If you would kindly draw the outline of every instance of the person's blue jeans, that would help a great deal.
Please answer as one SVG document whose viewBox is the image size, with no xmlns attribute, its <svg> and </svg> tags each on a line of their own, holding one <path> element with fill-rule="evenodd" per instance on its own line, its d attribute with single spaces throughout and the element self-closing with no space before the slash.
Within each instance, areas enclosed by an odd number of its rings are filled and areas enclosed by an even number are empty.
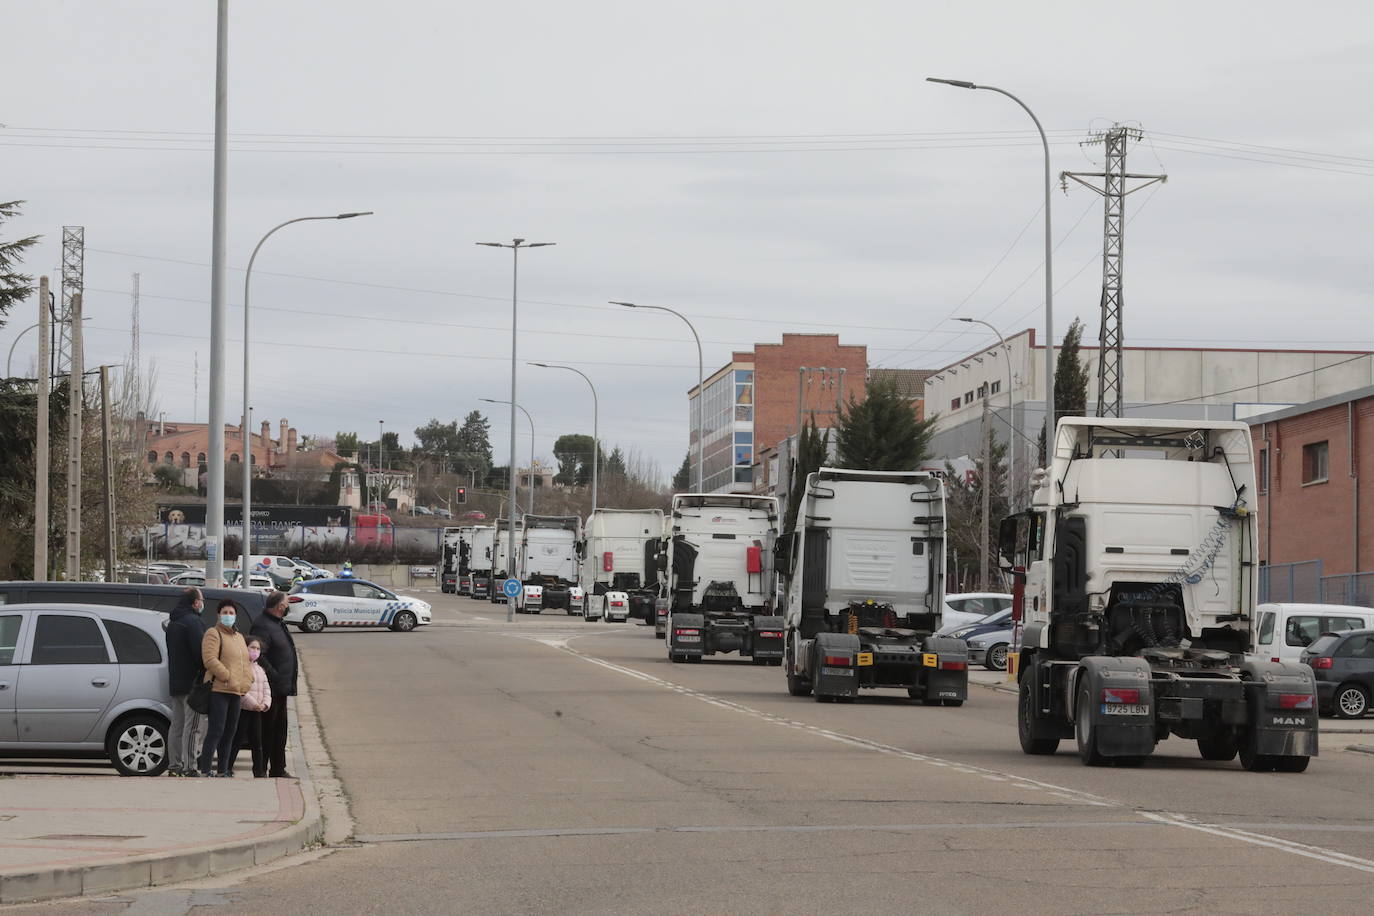
<svg viewBox="0 0 1374 916">
<path fill-rule="evenodd" d="M 211 759 L 217 755 L 217 771 L 222 774 L 228 772 L 236 752 L 234 747 L 241 702 L 241 697 L 234 694 L 211 692 L 208 716 L 208 726 L 198 761 L 198 769 L 203 773 L 210 772 Z"/>
</svg>

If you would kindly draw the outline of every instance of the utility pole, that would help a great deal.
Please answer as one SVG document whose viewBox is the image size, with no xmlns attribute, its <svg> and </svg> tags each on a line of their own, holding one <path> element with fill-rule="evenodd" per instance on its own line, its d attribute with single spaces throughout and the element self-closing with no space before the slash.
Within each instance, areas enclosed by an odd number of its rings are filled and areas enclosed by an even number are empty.
<svg viewBox="0 0 1374 916">
<path fill-rule="evenodd" d="M 49 451 L 49 394 L 51 382 L 50 326 L 51 296 L 48 277 L 42 275 L 39 286 L 39 350 L 37 364 L 36 442 L 35 469 L 35 501 L 33 577 L 35 581 L 48 581 L 48 565 L 50 460 Z"/>
<path fill-rule="evenodd" d="M 979 589 L 984 592 L 989 591 L 989 582 L 990 496 L 992 481 L 989 411 L 989 398 L 986 394 L 982 399 L 982 466 L 980 482 L 981 500 L 981 524 Z"/>
<path fill-rule="evenodd" d="M 228 0 L 217 0 L 212 206 L 212 225 L 209 389 L 207 502 L 206 509 L 206 582 L 215 584 L 223 580 L 223 563 L 225 499 L 225 355 L 227 306 L 225 293 L 227 186 L 228 38 Z M 246 583 L 249 571 L 245 569 L 241 571 Z"/>
<path fill-rule="evenodd" d="M 1061 185 L 1066 191 L 1069 178 L 1103 196 L 1104 203 L 1103 279 L 1101 301 L 1100 347 L 1098 373 L 1098 395 L 1096 417 L 1121 417 L 1123 410 L 1123 308 L 1125 197 L 1155 183 L 1167 182 L 1167 175 L 1149 175 L 1126 172 L 1127 141 L 1142 139 L 1142 130 L 1116 124 L 1111 128 L 1093 135 L 1081 145 L 1103 144 L 1105 152 L 1104 172 L 1061 172 Z M 1103 179 L 1102 188 L 1083 179 Z M 1126 187 L 1132 178 L 1144 182 L 1132 188 Z"/>
<path fill-rule="evenodd" d="M 115 582 L 116 542 L 116 514 L 114 490 L 114 475 L 111 439 L 112 432 L 111 425 L 108 371 L 109 367 L 105 365 L 99 367 L 102 417 L 102 462 L 105 503 L 105 573 L 107 582 Z"/>
<path fill-rule="evenodd" d="M 78 292 L 71 297 L 70 310 L 71 325 L 68 354 L 70 361 L 69 392 L 67 499 L 67 550 L 65 574 L 67 581 L 80 581 L 81 525 L 81 502 L 83 360 L 81 323 L 82 295 Z"/>
</svg>

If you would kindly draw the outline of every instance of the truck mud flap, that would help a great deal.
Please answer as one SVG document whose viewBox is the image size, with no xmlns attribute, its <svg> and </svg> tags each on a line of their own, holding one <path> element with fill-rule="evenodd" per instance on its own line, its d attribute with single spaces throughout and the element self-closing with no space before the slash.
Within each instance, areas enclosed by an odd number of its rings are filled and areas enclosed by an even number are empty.
<svg viewBox="0 0 1374 916">
<path fill-rule="evenodd" d="M 1314 679 L 1309 668 L 1303 665 L 1255 661 L 1248 661 L 1241 667 L 1247 678 L 1247 705 L 1251 723 L 1246 737 L 1254 754 L 1267 756 L 1308 757 L 1318 756 L 1318 710 Z"/>
<path fill-rule="evenodd" d="M 782 658 L 784 651 L 784 622 L 782 617 L 772 616 L 760 616 L 753 618 L 751 629 L 751 655 L 756 658 Z"/>
<path fill-rule="evenodd" d="M 1149 665 L 1143 658 L 1127 657 L 1088 656 L 1081 660 L 1082 671 L 1077 682 L 1078 703 L 1086 702 L 1092 742 L 1102 757 L 1143 757 L 1152 753 L 1156 743 L 1156 712 Z M 1076 702 L 1076 721 L 1082 722 L 1082 711 Z"/>
<path fill-rule="evenodd" d="M 706 654 L 707 631 L 704 616 L 700 614 L 685 614 L 680 613 L 668 615 L 666 637 L 668 644 L 668 650 L 671 655 L 684 656 L 702 656 Z"/>
<path fill-rule="evenodd" d="M 859 688 L 859 669 L 857 664 L 861 646 L 858 636 L 847 634 L 819 633 L 812 643 L 812 655 L 809 667 L 814 695 L 818 701 L 834 698 L 851 698 L 857 696 Z"/>
<path fill-rule="evenodd" d="M 962 702 L 968 698 L 968 650 L 964 640 L 952 637 L 931 636 L 925 640 L 920 679 L 924 683 L 926 699 Z"/>
</svg>

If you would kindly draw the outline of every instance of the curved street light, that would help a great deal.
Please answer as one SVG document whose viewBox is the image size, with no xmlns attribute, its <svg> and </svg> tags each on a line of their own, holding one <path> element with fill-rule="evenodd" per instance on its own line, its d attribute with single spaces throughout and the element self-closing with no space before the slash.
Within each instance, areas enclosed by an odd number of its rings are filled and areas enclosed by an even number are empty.
<svg viewBox="0 0 1374 916">
<path fill-rule="evenodd" d="M 535 430 L 532 418 L 529 413 L 523 406 L 516 404 L 515 407 L 525 415 L 530 427 L 531 443 L 531 457 L 529 506 L 528 513 L 533 514 L 535 509 L 534 500 L 534 471 L 535 449 Z M 479 401 L 496 404 L 508 404 L 510 401 L 485 398 L 479 398 Z"/>
<path fill-rule="evenodd" d="M 537 362 L 533 362 L 528 365 L 546 368 L 561 369 L 574 372 L 583 378 L 587 382 L 592 393 L 594 405 L 593 428 L 592 500 L 591 505 L 592 512 L 596 511 L 598 503 L 599 442 L 598 424 L 599 420 L 599 402 L 594 384 L 586 374 L 570 366 Z"/>
<path fill-rule="evenodd" d="M 251 477 L 253 465 L 251 445 L 250 414 L 250 345 L 249 338 L 250 316 L 249 300 L 251 275 L 255 260 L 264 243 L 277 231 L 291 224 L 307 221 L 350 219 L 361 216 L 372 215 L 373 211 L 358 211 L 325 216 L 310 216 L 291 219 L 274 226 L 258 241 L 253 250 L 245 272 L 243 305 L 244 313 L 243 338 L 243 388 L 242 433 L 244 453 L 242 495 L 242 535 L 241 568 L 246 581 L 249 574 L 248 559 L 251 554 Z"/>
<path fill-rule="evenodd" d="M 1044 153 L 1044 237 L 1045 259 L 1045 383 L 1046 399 L 1045 442 L 1047 460 L 1054 447 L 1055 425 L 1053 303 L 1051 220 L 1051 176 L 1050 155 L 1045 132 L 1034 112 L 1016 96 L 1000 88 L 965 81 L 935 78 L 927 78 L 928 82 L 938 83 L 965 89 L 993 91 L 1010 98 L 1030 116 L 1040 136 Z"/>
<path fill-rule="evenodd" d="M 704 365 L 700 338 L 692 322 L 680 313 L 670 308 L 654 305 L 645 305 L 628 302 L 611 300 L 610 304 L 631 308 L 657 310 L 675 315 L 689 327 L 696 343 L 698 354 L 697 443 L 698 459 L 698 471 L 697 492 L 704 492 L 704 417 L 705 409 L 704 386 Z"/>
<path fill-rule="evenodd" d="M 11 369 L 12 359 L 16 346 L 19 341 L 27 332 L 39 327 L 39 324 L 33 324 L 20 331 L 12 343 L 8 354 L 5 374 L 7 378 L 11 377 Z M 84 317 L 81 321 L 90 321 L 91 317 Z"/>
</svg>

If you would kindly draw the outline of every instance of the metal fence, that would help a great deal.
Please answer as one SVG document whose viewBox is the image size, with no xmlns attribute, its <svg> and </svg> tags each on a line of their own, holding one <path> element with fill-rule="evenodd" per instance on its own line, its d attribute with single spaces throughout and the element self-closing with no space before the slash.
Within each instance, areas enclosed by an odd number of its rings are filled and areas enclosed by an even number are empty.
<svg viewBox="0 0 1374 916">
<path fill-rule="evenodd" d="M 1323 577 L 1321 560 L 1281 564 L 1273 564 L 1261 567 L 1259 571 L 1259 602 L 1292 603 L 1323 603 L 1322 594 Z"/>
<path fill-rule="evenodd" d="M 1321 577 L 1323 603 L 1368 607 L 1374 607 L 1374 573 L 1341 574 Z"/>
</svg>

